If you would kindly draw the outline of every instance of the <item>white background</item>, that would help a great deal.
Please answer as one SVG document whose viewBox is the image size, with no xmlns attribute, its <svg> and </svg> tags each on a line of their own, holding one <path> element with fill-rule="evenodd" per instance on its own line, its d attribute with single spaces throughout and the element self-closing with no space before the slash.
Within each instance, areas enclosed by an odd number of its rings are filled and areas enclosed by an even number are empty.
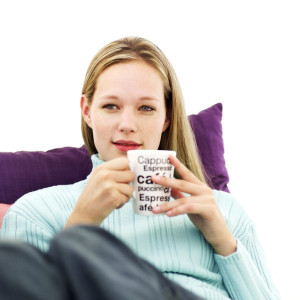
<svg viewBox="0 0 300 300">
<path fill-rule="evenodd" d="M 223 126 L 226 164 L 230 177 L 229 189 L 242 203 L 257 225 L 271 272 L 283 299 L 299 299 L 299 269 L 300 265 L 299 228 L 299 169 L 299 132 L 298 103 L 300 99 L 300 10 L 297 1 L 188 1 L 129 1 L 41 1 L 6 1 L 0 0 L 0 151 L 45 150 L 65 146 L 79 146 L 83 144 L 80 131 L 80 94 L 86 70 L 91 59 L 98 50 L 110 41 L 129 35 L 143 36 L 156 43 L 166 54 L 175 68 L 185 95 L 187 114 L 196 113 L 218 102 L 222 102 L 224 107 Z"/>
</svg>

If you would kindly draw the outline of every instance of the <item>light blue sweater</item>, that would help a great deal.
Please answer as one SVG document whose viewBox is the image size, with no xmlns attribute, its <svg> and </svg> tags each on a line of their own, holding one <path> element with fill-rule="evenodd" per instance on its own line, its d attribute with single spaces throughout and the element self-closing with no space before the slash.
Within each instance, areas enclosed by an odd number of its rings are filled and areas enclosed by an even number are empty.
<svg viewBox="0 0 300 300">
<path fill-rule="evenodd" d="M 216 254 L 198 229 L 194 226 L 186 215 L 170 218 L 164 215 L 156 216 L 141 216 L 133 214 L 131 201 L 120 209 L 113 211 L 105 220 L 101 226 L 121 239 L 140 256 L 152 263 L 166 276 L 206 299 L 267 300 L 280 298 L 272 281 L 266 265 L 263 253 L 252 222 L 239 204 L 230 194 L 214 190 L 214 195 L 229 227 L 237 240 L 237 251 L 232 255 L 225 257 Z M 71 185 L 57 186 L 44 189 L 24 195 L 12 206 L 4 218 L 1 233 L 1 237 L 27 241 L 44 251 L 48 249 L 49 243 L 53 236 L 62 230 L 74 206 L 86 183 L 87 179 Z M 94 154 L 92 158 L 93 168 L 103 162 Z"/>
</svg>

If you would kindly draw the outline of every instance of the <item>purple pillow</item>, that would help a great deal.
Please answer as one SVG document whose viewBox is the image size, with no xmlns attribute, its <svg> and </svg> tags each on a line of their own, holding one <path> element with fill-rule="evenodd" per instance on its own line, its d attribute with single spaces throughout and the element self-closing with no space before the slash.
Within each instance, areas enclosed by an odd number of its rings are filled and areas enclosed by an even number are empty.
<svg viewBox="0 0 300 300">
<path fill-rule="evenodd" d="M 7 152 L 0 152 L 0 203 L 5 203 L 9 204 L 13 203 L 20 197 L 28 192 L 55 185 L 76 183 L 86 177 L 90 172 L 92 165 L 88 151 L 83 145 L 81 148 L 67 147 L 50 150 L 46 152 L 38 151 L 22 151 L 13 153 Z"/>
<path fill-rule="evenodd" d="M 0 203 L 12 204 L 23 195 L 29 192 L 54 185 L 71 184 L 86 178 L 91 171 L 92 165 L 88 151 L 84 146 L 79 148 L 71 147 L 67 147 L 50 150 L 46 152 L 36 151 L 22 151 L 13 153 L 7 152 L 0 152 Z M 220 103 L 202 111 L 198 114 L 189 116 L 189 119 L 195 134 L 200 156 L 213 188 L 220 190 L 228 191 L 227 184 L 229 180 L 227 171 L 225 166 L 221 119 L 222 119 L 222 104 Z"/>
<path fill-rule="evenodd" d="M 212 188 L 229 192 L 227 185 L 229 181 L 229 176 L 225 165 L 224 152 L 224 145 L 222 135 L 222 104 L 218 103 L 209 108 L 202 111 L 195 115 L 190 115 L 189 120 L 194 133 L 200 157 L 207 175 L 208 182 Z"/>
</svg>

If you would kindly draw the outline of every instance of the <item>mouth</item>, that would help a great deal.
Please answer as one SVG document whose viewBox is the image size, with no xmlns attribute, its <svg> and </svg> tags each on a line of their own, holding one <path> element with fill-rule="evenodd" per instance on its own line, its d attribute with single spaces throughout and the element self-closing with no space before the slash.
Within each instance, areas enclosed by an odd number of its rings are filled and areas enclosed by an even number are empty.
<svg viewBox="0 0 300 300">
<path fill-rule="evenodd" d="M 126 152 L 130 150 L 134 150 L 138 149 L 141 145 L 133 141 L 117 140 L 119 141 L 113 142 L 113 143 L 117 149 L 123 152 Z"/>
</svg>

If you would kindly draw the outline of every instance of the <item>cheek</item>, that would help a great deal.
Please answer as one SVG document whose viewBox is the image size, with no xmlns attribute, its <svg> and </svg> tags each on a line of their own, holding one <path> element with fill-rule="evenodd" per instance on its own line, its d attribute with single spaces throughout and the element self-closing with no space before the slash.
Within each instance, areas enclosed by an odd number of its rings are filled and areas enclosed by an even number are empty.
<svg viewBox="0 0 300 300">
<path fill-rule="evenodd" d="M 156 134 L 162 131 L 162 126 L 163 126 L 160 120 L 149 120 L 151 121 L 141 122 L 139 128 L 145 132 L 153 134 Z"/>
<path fill-rule="evenodd" d="M 143 124 L 144 134 L 148 141 L 158 146 L 160 142 L 161 136 L 163 132 L 163 127 L 165 122 L 160 119 L 159 120 L 153 121 L 146 124 L 146 123 Z"/>
<path fill-rule="evenodd" d="M 94 139 L 97 140 L 105 139 L 109 134 L 111 131 L 113 126 L 113 122 L 109 121 L 105 121 L 105 119 L 103 118 L 96 118 L 98 119 L 94 119 L 92 123 Z"/>
</svg>

